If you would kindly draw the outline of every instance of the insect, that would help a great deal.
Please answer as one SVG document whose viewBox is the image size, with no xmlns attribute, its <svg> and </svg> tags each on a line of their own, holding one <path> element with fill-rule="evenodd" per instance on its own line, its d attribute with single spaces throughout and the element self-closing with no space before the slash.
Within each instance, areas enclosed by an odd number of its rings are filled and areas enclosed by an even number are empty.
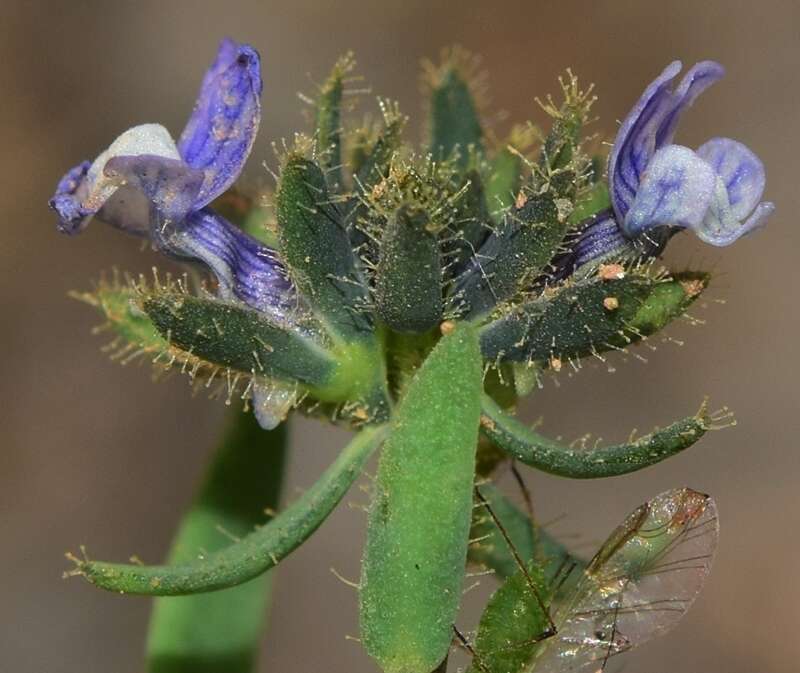
<svg viewBox="0 0 800 673">
<path fill-rule="evenodd" d="M 596 673 L 603 671 L 611 658 L 671 629 L 687 611 L 699 592 L 710 569 L 718 537 L 718 521 L 715 503 L 709 496 L 687 488 L 668 490 L 638 507 L 617 527 L 576 579 L 572 568 L 567 566 L 551 584 L 550 593 L 554 598 L 549 606 L 556 633 L 540 642 L 514 642 L 507 634 L 520 631 L 513 628 L 513 610 L 502 616 L 497 611 L 510 604 L 508 593 L 513 590 L 514 575 L 492 598 L 482 619 L 474 649 L 473 670 L 484 673 Z M 526 591 L 526 583 L 517 581 L 518 591 Z M 569 578 L 568 590 L 560 591 Z M 531 604 L 532 598 L 517 596 Z"/>
</svg>

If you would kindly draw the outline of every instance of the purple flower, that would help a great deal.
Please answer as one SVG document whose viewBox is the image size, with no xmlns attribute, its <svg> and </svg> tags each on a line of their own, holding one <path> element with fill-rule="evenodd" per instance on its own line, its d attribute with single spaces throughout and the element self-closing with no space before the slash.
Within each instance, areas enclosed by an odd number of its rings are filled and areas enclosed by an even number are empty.
<svg viewBox="0 0 800 673">
<path fill-rule="evenodd" d="M 93 162 L 86 161 L 71 169 L 60 181 L 50 205 L 59 215 L 59 230 L 70 235 L 82 231 L 94 216 L 126 232 L 148 237 L 161 252 L 189 261 L 198 261 L 209 267 L 218 279 L 218 294 L 225 299 L 241 301 L 281 322 L 288 322 L 291 309 L 296 303 L 294 289 L 275 251 L 238 229 L 207 206 L 237 179 L 253 146 L 260 120 L 260 97 L 262 86 L 259 55 L 252 47 L 224 39 L 215 60 L 204 77 L 194 110 L 177 144 L 161 124 L 144 124 L 125 131 Z"/>
<path fill-rule="evenodd" d="M 713 138 L 695 150 L 673 143 L 674 134 L 681 115 L 706 88 L 724 75 L 722 66 L 712 61 L 699 62 L 689 70 L 675 89 L 670 86 L 682 67 L 678 60 L 668 66 L 647 88 L 619 129 L 608 161 L 608 179 L 612 207 L 584 223 L 582 231 L 572 249 L 572 268 L 618 253 L 633 245 L 640 250 L 653 253 L 664 239 L 658 235 L 664 226 L 692 229 L 701 240 L 716 246 L 728 245 L 763 224 L 774 209 L 771 202 L 759 202 L 765 185 L 764 166 L 755 154 L 739 142 L 725 138 Z"/>
</svg>

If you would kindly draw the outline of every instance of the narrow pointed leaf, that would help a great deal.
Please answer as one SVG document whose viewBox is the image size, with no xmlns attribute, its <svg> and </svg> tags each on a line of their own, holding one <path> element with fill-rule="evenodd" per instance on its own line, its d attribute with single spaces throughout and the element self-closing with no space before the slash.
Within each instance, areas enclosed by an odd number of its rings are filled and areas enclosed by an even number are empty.
<svg viewBox="0 0 800 673">
<path fill-rule="evenodd" d="M 437 159 L 449 159 L 457 150 L 460 164 L 463 168 L 468 162 L 470 148 L 481 150 L 483 133 L 475 101 L 470 90 L 470 86 L 463 74 L 455 65 L 445 65 L 441 69 L 430 95 L 430 149 Z"/>
<path fill-rule="evenodd" d="M 499 150 L 491 163 L 490 176 L 486 184 L 486 203 L 491 214 L 498 213 L 512 205 L 521 186 L 522 160 L 518 155 L 505 148 Z"/>
<path fill-rule="evenodd" d="M 554 475 L 579 479 L 599 478 L 623 475 L 653 465 L 690 447 L 710 429 L 712 421 L 704 404 L 696 415 L 683 419 L 635 440 L 612 446 L 592 448 L 575 448 L 549 439 L 535 432 L 503 411 L 488 396 L 482 398 L 481 431 L 495 444 L 523 463 Z"/>
<path fill-rule="evenodd" d="M 694 273 L 676 274 L 672 279 L 658 279 L 635 273 L 626 273 L 619 267 L 621 277 L 604 280 L 598 276 L 567 286 L 551 299 L 537 299 L 523 304 L 499 319 L 481 329 L 481 347 L 485 358 L 494 361 L 543 361 L 571 359 L 615 349 L 621 349 L 661 329 L 672 320 L 683 315 L 690 304 L 700 295 L 707 283 L 707 275 Z"/>
<path fill-rule="evenodd" d="M 322 386 L 329 382 L 335 374 L 335 362 L 329 353 L 305 335 L 271 322 L 261 313 L 244 307 L 216 300 L 190 296 L 181 293 L 165 291 L 154 293 L 144 298 L 143 308 L 164 338 L 181 349 L 210 362 L 246 373 L 262 374 L 288 380 L 296 380 L 310 386 Z"/>
<path fill-rule="evenodd" d="M 346 55 L 338 60 L 328 78 L 322 86 L 316 101 L 316 136 L 322 168 L 326 171 L 329 185 L 333 188 L 342 185 L 341 154 L 342 119 L 342 101 L 344 85 L 344 77 L 352 70 L 354 63 L 351 55 Z"/>
<path fill-rule="evenodd" d="M 360 431 L 314 485 L 267 524 L 225 548 L 182 564 L 146 566 L 110 563 L 88 560 L 78 560 L 73 574 L 79 574 L 98 587 L 114 592 L 162 596 L 178 596 L 220 590 L 240 585 L 262 574 L 276 565 L 304 542 L 320 526 L 360 474 L 365 462 L 383 439 L 384 427 L 372 427 Z"/>
</svg>

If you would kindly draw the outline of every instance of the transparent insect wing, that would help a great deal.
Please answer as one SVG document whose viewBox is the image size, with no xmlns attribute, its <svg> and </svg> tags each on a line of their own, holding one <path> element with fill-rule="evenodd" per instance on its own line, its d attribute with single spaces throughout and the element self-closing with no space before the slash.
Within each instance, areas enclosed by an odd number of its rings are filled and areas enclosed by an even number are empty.
<svg viewBox="0 0 800 673">
<path fill-rule="evenodd" d="M 603 670 L 610 658 L 669 630 L 675 626 L 697 596 L 709 571 L 718 537 L 718 525 L 715 503 L 709 496 L 684 488 L 665 492 L 634 511 L 612 534 L 596 555 L 577 583 L 574 590 L 556 610 L 557 635 L 544 643 L 531 669 L 537 673 L 593 672 Z"/>
</svg>

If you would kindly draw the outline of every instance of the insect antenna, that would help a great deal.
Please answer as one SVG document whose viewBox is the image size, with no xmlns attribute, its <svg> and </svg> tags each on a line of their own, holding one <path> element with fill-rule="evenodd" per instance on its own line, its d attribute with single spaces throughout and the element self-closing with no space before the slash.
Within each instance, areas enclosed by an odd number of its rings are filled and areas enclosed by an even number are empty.
<svg viewBox="0 0 800 673">
<path fill-rule="evenodd" d="M 545 639 L 556 634 L 557 630 L 556 626 L 533 580 L 530 575 L 524 562 L 521 558 L 507 531 L 502 523 L 487 500 L 481 492 L 479 487 L 475 486 L 475 491 L 477 498 L 490 516 L 501 534 L 518 566 L 525 578 L 528 586 L 534 596 L 539 607 L 547 619 L 549 625 L 545 632 L 538 637 L 534 642 Z"/>
<path fill-rule="evenodd" d="M 535 521 L 532 497 L 529 489 L 517 467 L 516 460 L 512 459 L 510 466 L 510 470 L 521 492 L 525 505 L 526 511 L 529 517 L 534 534 L 535 534 Z"/>
<path fill-rule="evenodd" d="M 475 664 L 482 673 L 492 673 L 483 662 L 465 635 L 460 632 L 456 625 L 451 625 L 457 640 L 462 647 L 467 650 Z"/>
</svg>

